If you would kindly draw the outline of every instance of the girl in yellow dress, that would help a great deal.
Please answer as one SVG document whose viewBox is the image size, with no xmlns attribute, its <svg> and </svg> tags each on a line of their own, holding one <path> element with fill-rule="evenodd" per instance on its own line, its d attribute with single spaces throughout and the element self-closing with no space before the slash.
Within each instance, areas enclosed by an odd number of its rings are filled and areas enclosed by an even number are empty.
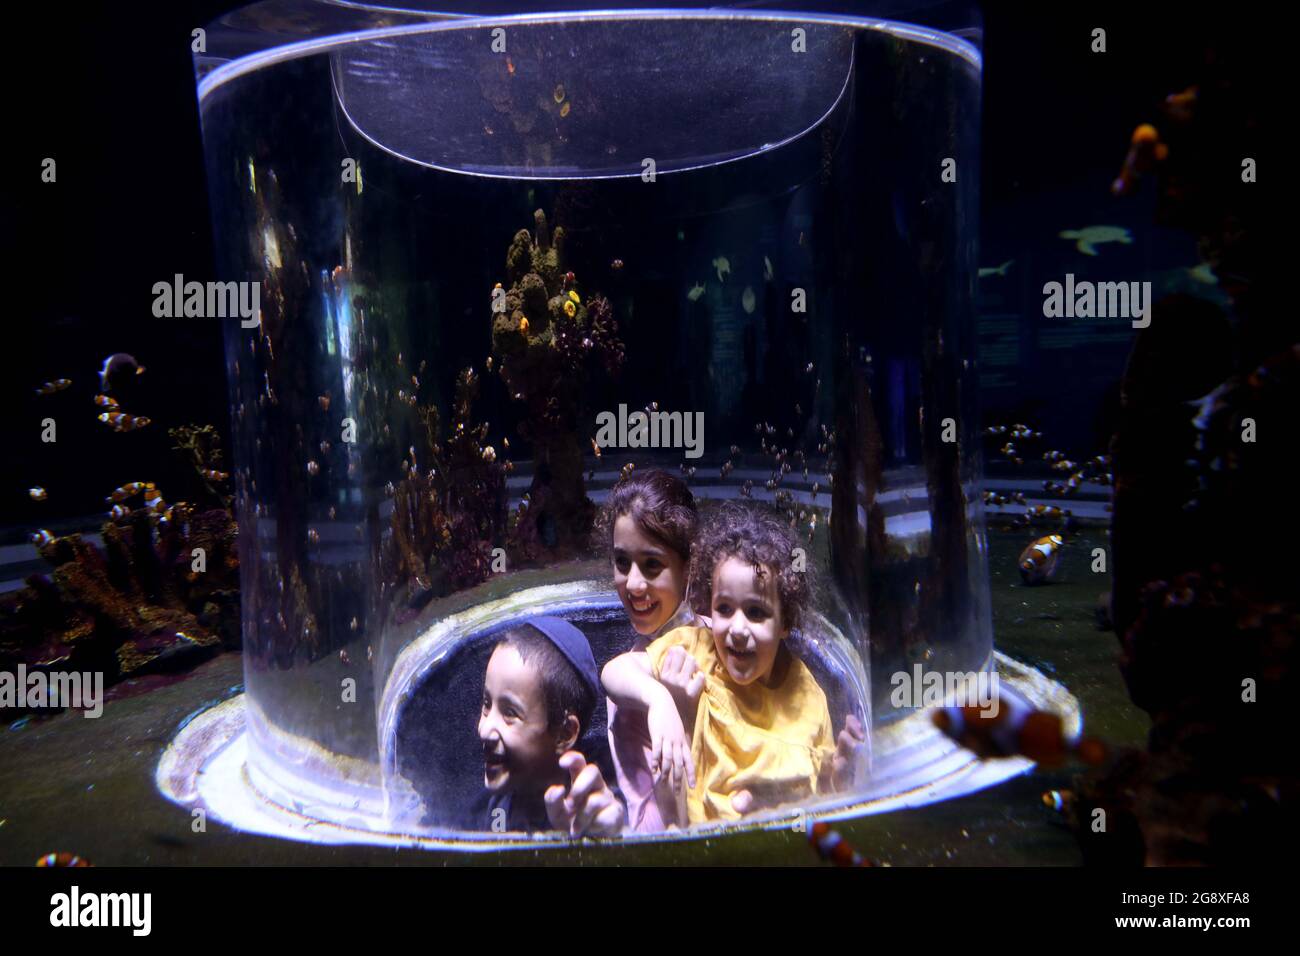
<svg viewBox="0 0 1300 956">
<path fill-rule="evenodd" d="M 786 639 L 799 622 L 809 598 L 807 572 L 794 569 L 792 553 L 798 544 L 788 526 L 771 512 L 727 502 L 705 526 L 692 552 L 690 591 L 711 613 L 711 627 L 688 625 L 666 632 L 641 653 L 623 654 L 606 665 L 602 678 L 611 700 L 645 709 L 652 745 L 651 771 L 685 794 L 683 824 L 737 818 L 748 812 L 829 793 L 847 786 L 852 773 L 854 750 L 866 740 L 860 725 L 851 715 L 836 742 L 825 695 L 810 671 L 787 647 Z"/>
</svg>

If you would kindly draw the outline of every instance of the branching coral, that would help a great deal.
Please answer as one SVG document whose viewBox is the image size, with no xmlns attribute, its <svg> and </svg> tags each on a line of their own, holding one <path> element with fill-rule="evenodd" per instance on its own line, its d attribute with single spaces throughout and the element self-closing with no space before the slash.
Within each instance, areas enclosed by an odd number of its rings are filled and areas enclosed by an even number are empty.
<svg viewBox="0 0 1300 956">
<path fill-rule="evenodd" d="M 533 444 L 534 470 L 526 509 L 516 516 L 511 543 L 516 557 L 527 558 L 541 554 L 553 559 L 580 552 L 590 530 L 595 510 L 585 492 L 583 473 L 585 391 L 594 372 L 616 375 L 624 362 L 624 350 L 609 301 L 599 295 L 581 296 L 574 273 L 564 271 L 564 229 L 559 227 L 552 238 L 544 211 L 535 211 L 535 231 L 519 230 L 505 257 L 509 288 L 497 296 L 492 327 L 493 350 L 503 382 L 512 398 L 525 406 L 519 434 Z"/>
<path fill-rule="evenodd" d="M 138 510 L 122 523 L 104 523 L 102 551 L 77 534 L 51 540 L 39 546 L 40 555 L 53 566 L 50 574 L 29 577 L 26 588 L 6 597 L 0 607 L 0 666 L 103 670 L 109 681 L 160 668 L 191 665 L 222 645 L 236 647 L 240 640 L 236 529 L 229 512 L 219 509 L 198 511 L 177 504 L 166 522 L 147 511 Z"/>
</svg>

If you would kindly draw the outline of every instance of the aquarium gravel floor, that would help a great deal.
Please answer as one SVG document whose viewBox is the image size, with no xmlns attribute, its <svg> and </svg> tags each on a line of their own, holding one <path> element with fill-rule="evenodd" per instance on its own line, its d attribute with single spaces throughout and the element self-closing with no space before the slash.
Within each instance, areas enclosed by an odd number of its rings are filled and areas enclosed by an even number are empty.
<svg viewBox="0 0 1300 956">
<path fill-rule="evenodd" d="M 765 830 L 712 840 L 629 846 L 592 845 L 479 854 L 355 846 L 308 845 L 245 834 L 209 821 L 205 832 L 192 832 L 190 813 L 164 799 L 154 787 L 154 771 L 163 750 L 185 718 L 233 693 L 243 683 L 240 655 L 227 653 L 206 663 L 184 678 L 107 703 L 102 717 L 92 721 L 72 712 L 0 727 L 0 865 L 30 865 L 44 853 L 66 850 L 100 865 L 287 865 L 460 864 L 486 866 L 515 864 L 820 865 L 801 834 Z M 1080 701 L 1087 731 L 1115 745 L 1142 745 L 1146 736 L 1147 718 L 1129 702 L 1115 662 L 1118 646 L 1114 634 L 1096 629 L 1097 596 L 1109 588 L 1109 576 L 1090 571 L 1092 547 L 1109 543 L 1100 529 L 1072 536 L 1053 583 L 1036 589 L 1021 586 L 1014 559 L 1030 538 L 1030 532 L 992 532 L 990 542 L 995 638 L 999 649 L 1062 682 Z M 897 866 L 992 865 L 1079 865 L 1081 858 L 1074 839 L 1040 801 L 1043 791 L 1069 786 L 1075 770 L 1035 770 L 996 787 L 947 802 L 844 822 L 838 826 L 863 854 Z"/>
</svg>

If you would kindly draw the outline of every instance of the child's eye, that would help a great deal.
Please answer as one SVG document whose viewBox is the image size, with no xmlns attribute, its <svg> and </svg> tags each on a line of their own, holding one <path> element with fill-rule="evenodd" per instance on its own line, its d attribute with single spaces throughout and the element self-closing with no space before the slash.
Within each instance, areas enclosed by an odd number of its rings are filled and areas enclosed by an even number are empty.
<svg viewBox="0 0 1300 956">
<path fill-rule="evenodd" d="M 614 566 L 620 573 L 626 573 L 630 568 L 630 561 L 625 557 L 615 557 Z"/>
<path fill-rule="evenodd" d="M 663 565 L 656 561 L 650 561 L 645 564 L 645 569 L 647 576 L 655 576 L 662 570 Z"/>
<path fill-rule="evenodd" d="M 756 606 L 752 606 L 746 610 L 747 615 L 751 621 L 758 622 L 764 620 L 768 616 L 764 608 Z"/>
<path fill-rule="evenodd" d="M 714 606 L 715 615 L 716 614 L 723 617 L 729 616 L 732 610 L 730 605 L 724 603 L 720 603 Z"/>
</svg>

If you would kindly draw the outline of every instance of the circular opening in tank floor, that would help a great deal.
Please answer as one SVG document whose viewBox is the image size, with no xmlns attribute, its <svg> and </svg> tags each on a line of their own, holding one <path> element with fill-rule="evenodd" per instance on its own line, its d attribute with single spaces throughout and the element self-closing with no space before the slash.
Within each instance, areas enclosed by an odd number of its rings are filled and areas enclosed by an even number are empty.
<svg viewBox="0 0 1300 956">
<path fill-rule="evenodd" d="M 485 761 L 513 763 L 507 747 L 517 739 L 510 728 L 526 719 L 514 694 L 504 703 L 503 730 L 493 726 L 490 704 L 485 705 L 489 661 L 505 635 L 518 633 L 532 615 L 560 616 L 575 625 L 590 644 L 598 673 L 610 660 L 627 651 L 635 636 L 622 605 L 595 581 L 576 585 L 568 601 L 547 601 L 549 588 L 515 595 L 511 603 L 522 609 L 503 619 L 483 614 L 489 622 L 466 632 L 460 620 L 442 621 L 410 645 L 397 661 L 380 709 L 381 753 L 386 789 L 390 796 L 389 825 L 399 830 L 419 833 L 480 832 L 499 833 L 507 829 L 502 802 L 485 789 Z M 870 725 L 865 710 L 865 674 L 850 644 L 823 618 L 814 615 L 805 627 L 788 638 L 789 651 L 803 663 L 825 695 L 829 715 L 838 728 L 851 713 L 860 725 Z M 626 804 L 631 794 L 619 793 L 614 751 L 627 749 L 609 730 L 607 701 L 601 693 L 574 749 L 599 768 L 612 793 Z M 817 797 L 793 784 L 787 792 L 768 792 L 765 806 L 745 815 L 755 823 L 779 817 L 783 806 L 809 808 L 862 792 L 870 772 L 865 749 L 855 775 L 842 794 Z M 626 713 L 622 721 L 633 728 L 641 715 Z M 542 791 L 538 788 L 533 800 L 540 809 Z"/>
</svg>

